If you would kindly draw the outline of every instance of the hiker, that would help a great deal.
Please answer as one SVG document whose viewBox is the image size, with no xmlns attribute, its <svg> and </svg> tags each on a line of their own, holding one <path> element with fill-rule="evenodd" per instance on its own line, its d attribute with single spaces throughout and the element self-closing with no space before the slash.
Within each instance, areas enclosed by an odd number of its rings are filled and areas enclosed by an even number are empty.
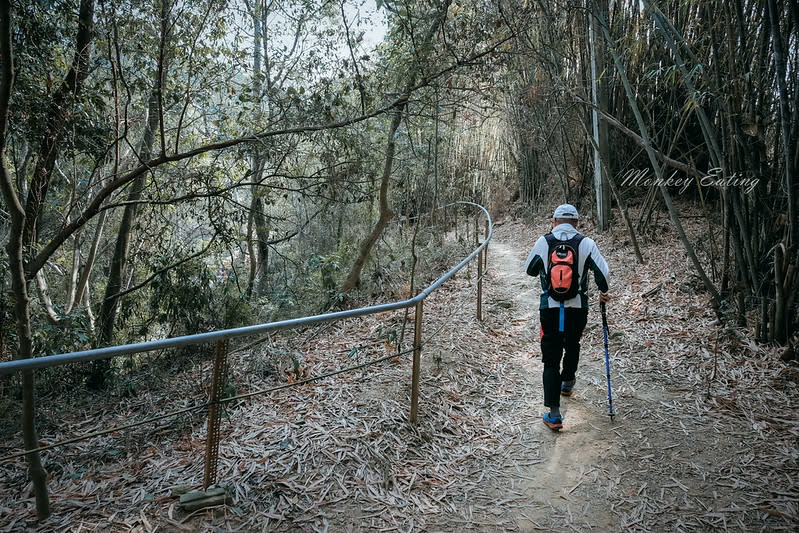
<svg viewBox="0 0 799 533">
<path fill-rule="evenodd" d="M 540 302 L 540 337 L 543 366 L 544 405 L 551 410 L 543 415 L 544 424 L 556 431 L 563 427 L 563 417 L 560 411 L 560 395 L 570 396 L 575 385 L 580 349 L 580 339 L 587 322 L 588 310 L 588 270 L 593 271 L 595 281 L 600 291 L 599 301 L 604 303 L 609 301 L 608 289 L 609 269 L 606 261 L 593 240 L 580 234 L 577 230 L 579 218 L 577 209 L 569 204 L 562 204 L 555 209 L 551 222 L 551 232 L 539 238 L 525 262 L 525 272 L 531 276 L 540 276 L 542 291 Z"/>
</svg>

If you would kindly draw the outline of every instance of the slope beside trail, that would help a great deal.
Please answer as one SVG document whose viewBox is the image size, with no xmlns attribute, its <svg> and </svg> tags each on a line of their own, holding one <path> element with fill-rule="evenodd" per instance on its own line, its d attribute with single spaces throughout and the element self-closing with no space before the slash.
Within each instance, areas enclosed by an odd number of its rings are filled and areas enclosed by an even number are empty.
<svg viewBox="0 0 799 533">
<path fill-rule="evenodd" d="M 637 266 L 621 230 L 593 236 L 610 262 L 613 300 L 609 306 L 616 420 L 608 419 L 601 326 L 595 303 L 585 332 L 576 393 L 562 402 L 565 429 L 555 434 L 540 422 L 543 415 L 537 309 L 538 282 L 522 273 L 522 260 L 548 224 L 544 216 L 536 224 L 510 220 L 497 225 L 489 248 L 482 323 L 475 318 L 475 269 L 472 265 L 425 301 L 421 390 L 418 424 L 408 424 L 410 364 L 408 356 L 287 390 L 239 401 L 225 412 L 217 480 L 231 491 L 232 504 L 190 512 L 181 511 L 173 488 L 201 484 L 205 431 L 202 413 L 157 426 L 121 431 L 42 454 L 49 472 L 53 514 L 37 531 L 536 531 L 794 531 L 797 525 L 797 436 L 797 367 L 778 363 L 775 353 L 747 343 L 744 336 L 722 339 L 688 271 L 684 253 L 669 240 L 667 224 L 644 252 L 649 263 Z M 240 392 L 273 386 L 275 376 L 305 377 L 390 355 L 398 332 L 412 339 L 412 322 L 400 311 L 330 324 L 255 348 L 247 344 L 231 347 L 231 380 Z M 104 407 L 100 417 L 83 407 L 43 406 L 42 440 L 54 442 L 80 431 L 86 433 L 182 405 L 186 398 L 203 398 L 208 364 L 171 379 L 168 385 Z M 25 531 L 35 526 L 33 504 L 23 462 L 0 465 L 0 531 Z"/>
</svg>

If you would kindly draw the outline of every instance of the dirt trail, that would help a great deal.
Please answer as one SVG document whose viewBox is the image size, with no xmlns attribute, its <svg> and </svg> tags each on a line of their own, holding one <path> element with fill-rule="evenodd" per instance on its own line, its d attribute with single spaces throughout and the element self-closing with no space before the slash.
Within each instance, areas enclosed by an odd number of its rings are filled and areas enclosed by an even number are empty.
<svg viewBox="0 0 799 533">
<path fill-rule="evenodd" d="M 617 437 L 613 430 L 620 425 L 618 418 L 612 424 L 603 403 L 606 399 L 602 370 L 603 355 L 597 352 L 597 336 L 602 330 L 595 325 L 599 315 L 593 309 L 589 320 L 593 324 L 585 333 L 577 384 L 573 397 L 562 399 L 561 408 L 564 418 L 564 429 L 556 433 L 544 426 L 540 418 L 544 412 L 541 379 L 543 369 L 538 341 L 538 297 L 540 288 L 538 280 L 524 275 L 522 268 L 528 250 L 507 241 L 507 233 L 500 230 L 490 248 L 491 285 L 496 298 L 510 303 L 514 318 L 509 326 L 513 337 L 519 338 L 515 350 L 510 355 L 517 370 L 515 384 L 524 400 L 519 416 L 526 439 L 525 445 L 534 447 L 534 455 L 539 462 L 524 469 L 515 484 L 516 492 L 522 494 L 527 503 L 514 508 L 516 523 L 520 531 L 532 531 L 558 527 L 559 516 L 570 516 L 570 521 L 606 530 L 615 529 L 619 522 L 612 516 L 607 498 L 585 497 L 595 492 L 595 465 L 606 455 L 613 443 L 608 436 Z M 518 452 L 529 456 L 531 448 L 520 447 Z"/>
<path fill-rule="evenodd" d="M 795 531 L 799 523 L 799 489 L 796 484 L 799 428 L 797 414 L 797 368 L 776 363 L 774 351 L 744 342 L 750 332 L 724 342 L 701 293 L 696 296 L 682 248 L 667 241 L 653 242 L 645 252 L 650 262 L 641 266 L 630 260 L 623 232 L 592 235 L 610 262 L 612 302 L 608 306 L 615 416 L 612 423 L 607 415 L 604 355 L 598 306 L 594 298 L 583 340 L 575 395 L 563 399 L 564 429 L 554 434 L 539 419 L 543 413 L 537 312 L 538 282 L 521 273 L 523 259 L 544 228 L 510 222 L 497 228 L 490 252 L 491 289 L 494 298 L 509 302 L 508 314 L 487 320 L 508 321 L 513 341 L 506 346 L 514 377 L 512 385 L 524 399 L 515 408 L 524 438 L 514 447 L 513 456 L 530 456 L 534 461 L 508 480 L 506 495 L 523 496 L 508 507 L 518 531 L 687 531 L 732 530 Z"/>
</svg>

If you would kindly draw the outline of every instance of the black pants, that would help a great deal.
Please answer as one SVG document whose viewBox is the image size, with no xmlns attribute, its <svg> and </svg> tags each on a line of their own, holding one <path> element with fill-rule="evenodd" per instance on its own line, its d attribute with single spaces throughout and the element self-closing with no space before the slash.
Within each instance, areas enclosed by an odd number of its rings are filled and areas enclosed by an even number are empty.
<svg viewBox="0 0 799 533">
<path fill-rule="evenodd" d="M 540 310 L 541 336 L 541 349 L 544 368 L 543 372 L 544 406 L 549 407 L 560 407 L 560 388 L 561 382 L 574 380 L 579 361 L 580 345 L 580 340 L 587 321 L 588 309 L 576 308 L 565 308 L 564 332 L 558 332 L 560 308 Z"/>
</svg>

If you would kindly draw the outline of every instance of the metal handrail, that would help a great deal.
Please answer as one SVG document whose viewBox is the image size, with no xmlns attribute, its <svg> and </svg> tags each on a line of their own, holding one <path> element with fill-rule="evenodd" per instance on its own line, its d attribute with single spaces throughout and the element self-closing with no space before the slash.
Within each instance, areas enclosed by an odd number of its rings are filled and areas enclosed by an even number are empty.
<svg viewBox="0 0 799 533">
<path fill-rule="evenodd" d="M 123 345 L 16 360 L 0 363 L 0 376 L 26 370 L 46 368 L 74 363 L 113 358 L 118 356 L 198 344 L 210 343 L 222 340 L 260 334 L 285 329 L 394 310 L 412 307 L 422 301 L 466 265 L 486 247 L 493 234 L 493 222 L 486 208 L 474 202 L 459 201 L 441 207 L 442 209 L 456 205 L 470 205 L 484 211 L 488 225 L 488 231 L 484 240 L 472 253 L 414 297 L 406 300 L 342 311 L 236 328 Z"/>
</svg>

